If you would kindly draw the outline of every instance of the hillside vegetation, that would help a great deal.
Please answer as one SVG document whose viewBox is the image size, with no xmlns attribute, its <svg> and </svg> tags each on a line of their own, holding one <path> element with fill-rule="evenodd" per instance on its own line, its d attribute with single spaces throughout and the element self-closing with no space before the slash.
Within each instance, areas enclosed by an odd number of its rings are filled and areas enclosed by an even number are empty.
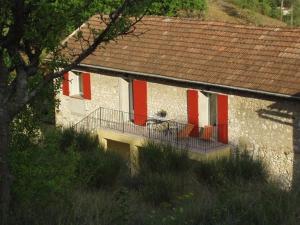
<svg viewBox="0 0 300 225">
<path fill-rule="evenodd" d="M 227 157 L 213 160 L 191 161 L 186 150 L 176 149 L 172 146 L 153 143 L 145 143 L 140 149 L 137 161 L 138 171 L 134 176 L 130 176 L 130 169 L 126 161 L 116 154 L 117 149 L 110 149 L 106 151 L 98 144 L 98 137 L 84 132 L 76 132 L 72 129 L 49 129 L 44 135 L 33 142 L 28 142 L 23 149 L 14 148 L 21 145 L 16 144 L 10 153 L 10 168 L 15 179 L 12 194 L 12 206 L 8 225 L 299 225 L 299 190 L 296 186 L 292 191 L 282 190 L 275 181 L 270 180 L 264 163 L 258 159 L 254 159 L 245 152 L 233 154 Z"/>
<path fill-rule="evenodd" d="M 208 2 L 207 12 L 205 14 L 205 20 L 221 21 L 234 23 L 251 24 L 262 26 L 278 26 L 282 27 L 287 26 L 287 24 L 279 20 L 266 15 L 264 15 L 254 8 L 250 9 L 238 4 L 241 1 L 237 0 L 207 0 Z M 269 12 L 270 9 L 264 9 Z"/>
</svg>

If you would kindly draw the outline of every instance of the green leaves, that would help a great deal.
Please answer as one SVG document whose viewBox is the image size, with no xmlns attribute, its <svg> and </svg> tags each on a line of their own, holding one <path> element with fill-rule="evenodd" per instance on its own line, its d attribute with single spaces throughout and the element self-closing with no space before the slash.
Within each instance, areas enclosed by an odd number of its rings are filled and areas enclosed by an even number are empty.
<svg viewBox="0 0 300 225">
<path fill-rule="evenodd" d="M 187 11 L 191 10 L 192 11 L 203 11 L 206 7 L 206 1 L 204 0 L 162 0 L 160 1 L 154 1 L 152 5 L 149 10 L 150 14 L 159 15 L 175 16 L 182 10 Z"/>
</svg>

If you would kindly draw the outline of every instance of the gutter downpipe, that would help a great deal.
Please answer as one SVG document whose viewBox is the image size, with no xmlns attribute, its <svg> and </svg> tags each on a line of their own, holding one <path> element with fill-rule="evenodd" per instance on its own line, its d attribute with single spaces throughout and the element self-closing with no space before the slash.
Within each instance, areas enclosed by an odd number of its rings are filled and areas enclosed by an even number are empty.
<svg viewBox="0 0 300 225">
<path fill-rule="evenodd" d="M 107 67 L 98 66 L 86 64 L 79 64 L 79 66 L 86 67 L 108 71 L 120 73 L 124 73 L 134 75 L 141 75 L 147 77 L 157 78 L 166 80 L 170 80 L 178 82 L 182 82 L 196 84 L 213 87 L 225 88 L 225 89 L 241 91 L 247 92 L 251 92 L 253 93 L 279 97 L 284 98 L 300 100 L 300 97 L 293 96 L 276 93 L 269 92 L 250 89 L 245 88 L 233 87 L 225 85 L 214 84 L 196 81 L 187 80 L 176 78 L 172 78 L 160 75 L 146 73 L 140 72 L 128 71 L 120 69 L 115 69 Z"/>
</svg>

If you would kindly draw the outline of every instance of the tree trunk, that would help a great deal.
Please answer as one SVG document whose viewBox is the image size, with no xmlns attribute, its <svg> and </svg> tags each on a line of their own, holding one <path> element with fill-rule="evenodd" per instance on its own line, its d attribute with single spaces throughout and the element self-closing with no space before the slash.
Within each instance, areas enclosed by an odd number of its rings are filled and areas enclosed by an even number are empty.
<svg viewBox="0 0 300 225">
<path fill-rule="evenodd" d="M 281 0 L 281 5 L 280 10 L 281 14 L 280 15 L 281 17 L 281 21 L 283 21 L 283 12 L 284 0 Z"/>
<path fill-rule="evenodd" d="M 9 212 L 10 198 L 10 188 L 11 178 L 8 165 L 8 161 L 9 139 L 9 123 L 8 114 L 6 110 L 0 109 L 0 224 L 3 225 L 7 225 L 8 223 Z"/>
</svg>

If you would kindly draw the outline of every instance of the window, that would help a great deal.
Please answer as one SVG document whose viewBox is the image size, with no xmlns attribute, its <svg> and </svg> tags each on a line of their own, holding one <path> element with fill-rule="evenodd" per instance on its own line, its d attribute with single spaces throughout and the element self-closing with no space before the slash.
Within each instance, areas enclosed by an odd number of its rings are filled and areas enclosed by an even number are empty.
<svg viewBox="0 0 300 225">
<path fill-rule="evenodd" d="M 79 72 L 69 72 L 70 88 L 70 96 L 77 97 L 83 97 L 83 83 L 82 74 Z"/>
<path fill-rule="evenodd" d="M 63 94 L 68 96 L 86 99 L 87 100 L 91 100 L 91 78 L 90 73 L 82 72 L 77 72 L 71 71 L 69 72 L 64 74 L 64 78 L 62 87 L 63 91 Z"/>
<path fill-rule="evenodd" d="M 79 95 L 82 96 L 84 95 L 83 88 L 83 78 L 82 74 L 79 73 L 75 75 L 79 76 L 78 77 L 78 81 L 79 85 L 78 83 L 79 91 Z"/>
</svg>

